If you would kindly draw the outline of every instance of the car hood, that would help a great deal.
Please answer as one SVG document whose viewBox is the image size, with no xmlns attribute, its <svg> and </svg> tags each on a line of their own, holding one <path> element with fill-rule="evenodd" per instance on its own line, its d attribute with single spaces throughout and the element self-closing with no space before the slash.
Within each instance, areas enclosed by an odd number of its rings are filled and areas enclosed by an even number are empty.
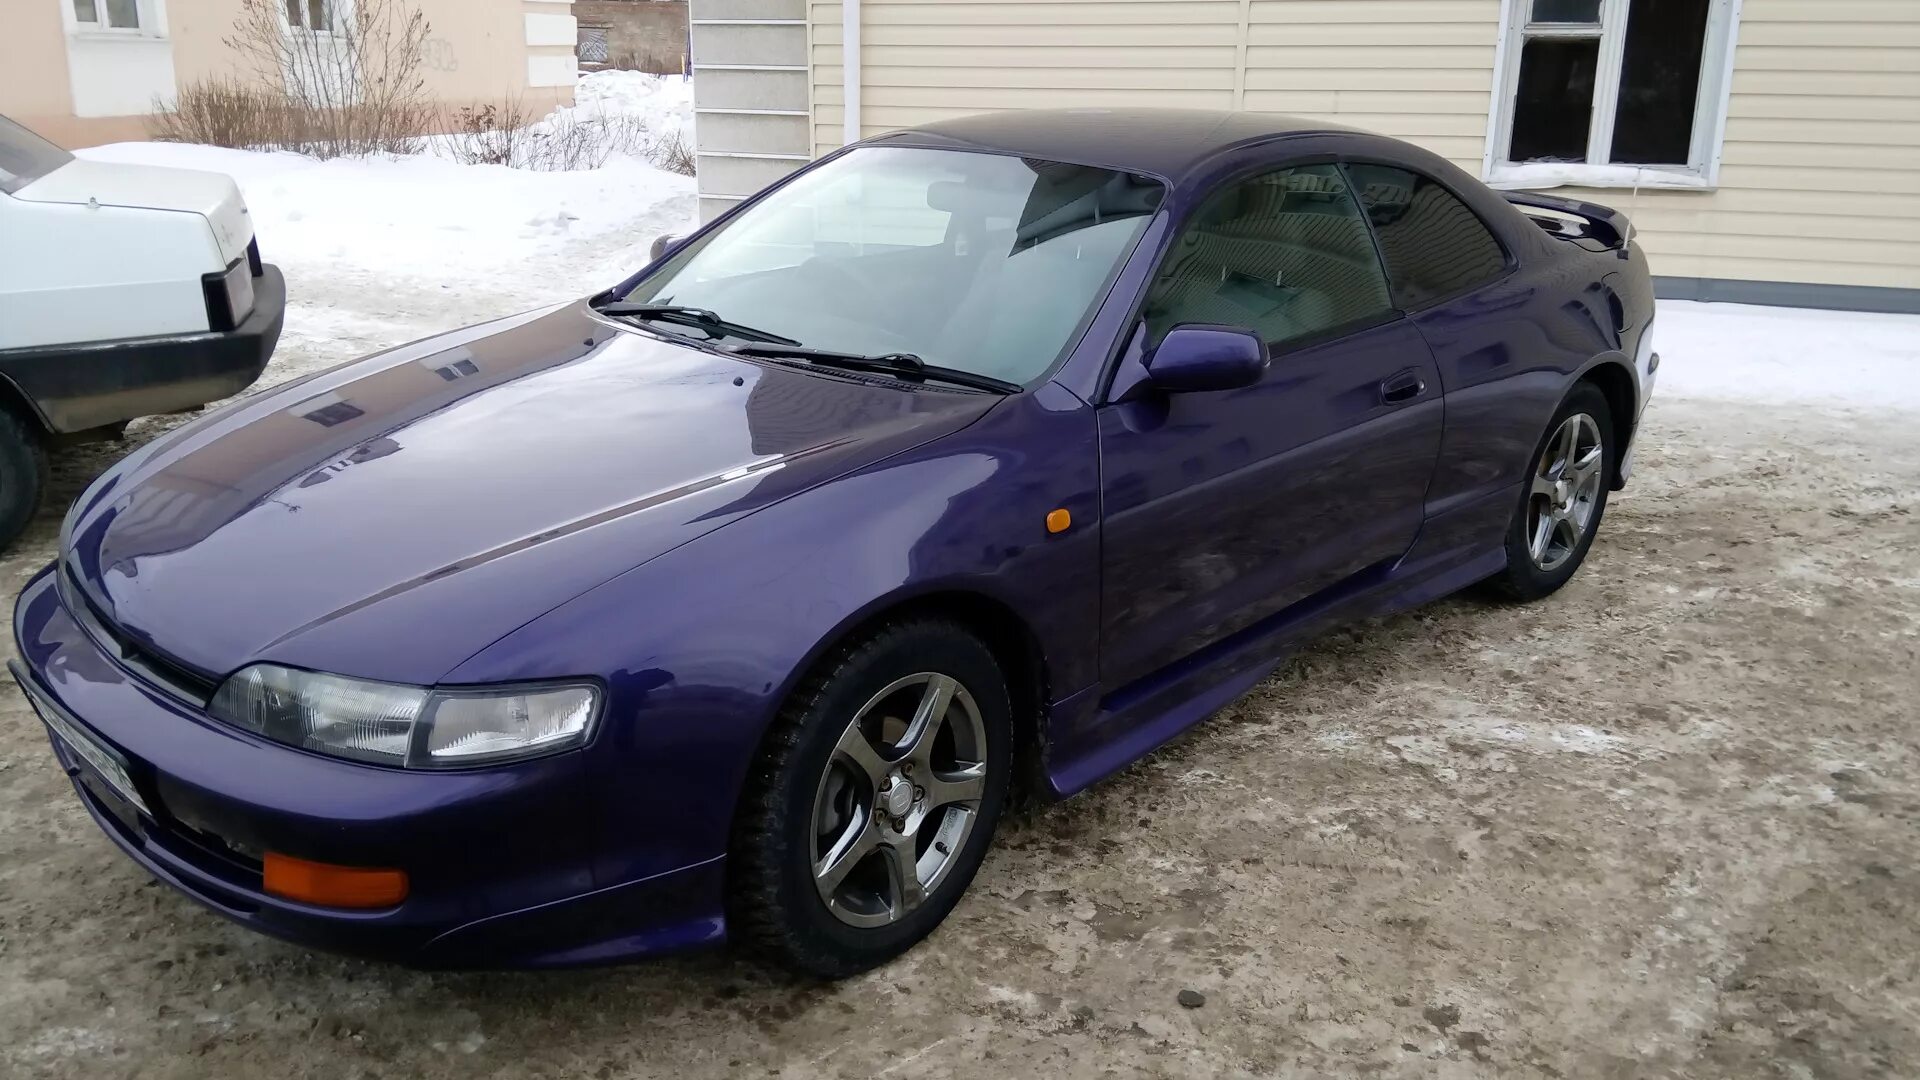
<svg viewBox="0 0 1920 1080">
<path fill-rule="evenodd" d="M 143 647 L 208 680 L 262 659 L 392 681 L 430 683 L 501 635 L 614 576 L 787 495 L 967 425 L 1000 398 L 817 373 L 721 355 L 616 327 L 572 303 L 420 342 L 248 398 L 150 444 L 102 476 L 69 518 L 63 571 L 100 618 Z"/>
<path fill-rule="evenodd" d="M 15 192 L 13 197 L 24 201 L 148 209 L 198 214 L 210 223 L 224 259 L 228 264 L 244 253 L 254 231 L 238 186 L 231 177 L 220 173 L 166 167 L 113 163 L 76 158 Z"/>
</svg>

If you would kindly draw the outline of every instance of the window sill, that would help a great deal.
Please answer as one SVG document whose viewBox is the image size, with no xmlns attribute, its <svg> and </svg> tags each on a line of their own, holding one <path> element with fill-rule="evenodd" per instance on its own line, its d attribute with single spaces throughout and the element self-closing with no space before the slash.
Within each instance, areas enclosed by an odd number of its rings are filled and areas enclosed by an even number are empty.
<svg viewBox="0 0 1920 1080">
<path fill-rule="evenodd" d="M 70 32 L 70 38 L 75 41 L 94 43 L 166 43 L 166 35 L 137 29 L 77 29 Z"/>
<path fill-rule="evenodd" d="M 1714 191 L 1718 183 L 1699 171 L 1676 167 L 1542 163 L 1510 164 L 1493 164 L 1486 181 L 1490 187 L 1502 190 L 1542 190 L 1566 186 L 1607 189 L 1673 190 Z"/>
</svg>

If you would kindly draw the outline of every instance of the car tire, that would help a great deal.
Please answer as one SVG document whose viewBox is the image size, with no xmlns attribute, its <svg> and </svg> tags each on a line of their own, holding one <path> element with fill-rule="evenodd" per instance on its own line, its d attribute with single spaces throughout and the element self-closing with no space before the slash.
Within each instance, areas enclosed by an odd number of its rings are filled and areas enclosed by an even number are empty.
<svg viewBox="0 0 1920 1080">
<path fill-rule="evenodd" d="M 0 406 L 0 549 L 10 545 L 31 523 L 41 504 L 49 476 L 49 464 L 45 445 L 37 426 L 25 421 L 13 410 Z"/>
<path fill-rule="evenodd" d="M 1602 524 L 1616 468 L 1615 428 L 1606 397 L 1594 383 L 1579 382 L 1556 411 L 1528 461 L 1525 483 L 1504 540 L 1508 566 L 1483 584 L 1494 598 L 1515 602 L 1532 602 L 1560 590 L 1580 568 Z"/>
<path fill-rule="evenodd" d="M 729 938 L 796 972 L 823 978 L 844 978 L 890 960 L 928 935 L 952 910 L 983 860 L 1007 797 L 1011 768 L 1011 714 L 1005 678 L 990 649 L 962 627 L 946 620 L 923 618 L 893 623 L 836 650 L 793 692 L 768 733 L 747 778 L 729 849 L 728 900 Z"/>
</svg>

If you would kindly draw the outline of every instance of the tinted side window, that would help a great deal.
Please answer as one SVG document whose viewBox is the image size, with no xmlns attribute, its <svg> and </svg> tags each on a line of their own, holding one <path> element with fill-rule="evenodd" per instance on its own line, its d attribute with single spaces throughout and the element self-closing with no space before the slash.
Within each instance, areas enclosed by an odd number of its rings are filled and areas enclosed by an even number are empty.
<svg viewBox="0 0 1920 1080">
<path fill-rule="evenodd" d="M 1475 213 L 1438 183 L 1419 174 L 1388 166 L 1356 164 L 1345 166 L 1375 227 L 1392 282 L 1395 304 L 1406 310 L 1494 279 L 1504 272 L 1506 264 L 1502 248 Z"/>
<path fill-rule="evenodd" d="M 1199 209 L 1167 254 L 1144 307 L 1150 343 L 1156 343 L 1177 324 L 1204 323 L 1251 327 L 1273 345 L 1318 335 L 1333 329 L 1383 320 L 1393 313 L 1385 276 L 1354 197 L 1336 166 L 1317 166 L 1284 170 L 1232 185 L 1214 194 Z"/>
</svg>

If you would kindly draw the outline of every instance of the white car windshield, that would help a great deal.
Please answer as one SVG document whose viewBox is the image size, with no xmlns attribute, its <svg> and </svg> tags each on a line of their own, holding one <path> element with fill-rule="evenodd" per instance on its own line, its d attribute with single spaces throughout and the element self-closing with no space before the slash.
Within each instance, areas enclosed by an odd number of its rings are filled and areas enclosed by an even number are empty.
<svg viewBox="0 0 1920 1080">
<path fill-rule="evenodd" d="M 73 160 L 73 155 L 4 116 L 0 116 L 0 192 L 12 193 Z"/>
<path fill-rule="evenodd" d="M 1164 190 L 1159 181 L 1114 170 L 988 153 L 881 146 L 857 149 L 796 179 L 678 253 L 626 295 L 626 301 L 693 307 L 815 348 L 862 354 L 910 353 L 927 363 L 1025 385 L 1046 372 L 1075 341 L 1159 204 Z"/>
</svg>

